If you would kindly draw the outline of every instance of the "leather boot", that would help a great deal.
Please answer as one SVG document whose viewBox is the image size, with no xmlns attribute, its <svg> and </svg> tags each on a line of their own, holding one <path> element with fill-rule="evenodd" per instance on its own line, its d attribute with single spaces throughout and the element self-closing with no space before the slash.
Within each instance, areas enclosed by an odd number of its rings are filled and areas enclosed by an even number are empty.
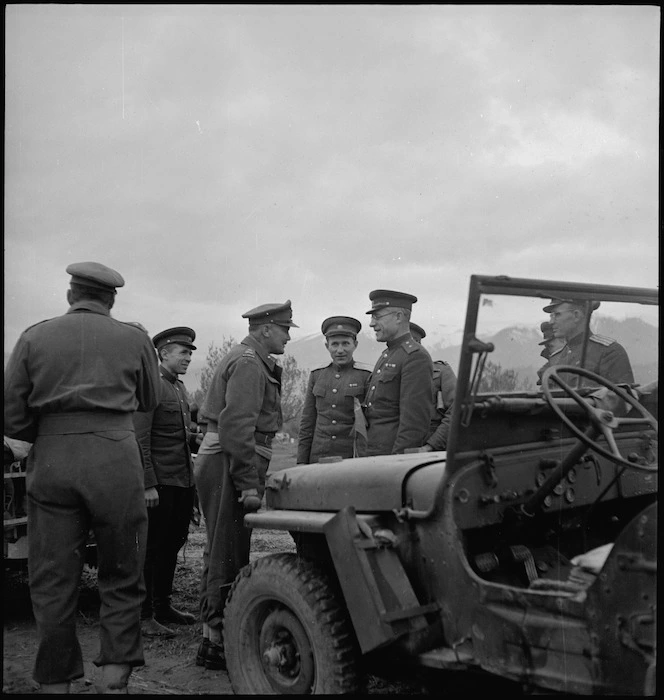
<svg viewBox="0 0 664 700">
<path fill-rule="evenodd" d="M 128 664 L 109 664 L 101 666 L 101 677 L 95 684 L 96 691 L 101 694 L 128 694 L 128 680 L 131 673 L 131 666 Z"/>
<path fill-rule="evenodd" d="M 59 682 L 61 683 L 43 684 L 45 683 L 40 684 L 40 694 L 70 694 L 70 682 Z"/>
</svg>

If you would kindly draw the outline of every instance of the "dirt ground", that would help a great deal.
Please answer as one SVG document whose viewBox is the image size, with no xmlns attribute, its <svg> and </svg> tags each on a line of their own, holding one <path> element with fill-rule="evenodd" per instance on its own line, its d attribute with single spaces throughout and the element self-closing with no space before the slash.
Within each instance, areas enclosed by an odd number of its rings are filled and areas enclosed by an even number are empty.
<svg viewBox="0 0 664 700">
<path fill-rule="evenodd" d="M 233 694 L 226 672 L 209 670 L 195 665 L 195 656 L 201 634 L 201 625 L 177 626 L 178 636 L 170 640 L 144 640 L 145 666 L 135 670 L 130 679 L 129 688 L 130 694 L 208 695 Z M 3 659 L 3 694 L 36 694 L 40 688 L 32 679 L 32 671 L 37 645 L 37 637 L 25 575 L 5 572 L 3 603 L 4 612 Z M 86 567 L 79 601 L 78 635 L 82 647 L 85 665 L 85 676 L 73 683 L 71 692 L 75 694 L 95 694 L 94 681 L 97 670 L 92 661 L 98 650 L 98 600 L 95 571 Z M 205 539 L 204 525 L 192 526 L 188 542 L 180 553 L 176 572 L 173 602 L 178 608 L 197 613 L 198 585 L 202 564 L 202 551 Z M 279 551 L 294 551 L 293 541 L 288 533 L 274 532 L 255 532 L 252 541 L 252 558 Z M 376 676 L 369 676 L 367 690 L 368 694 L 421 694 L 425 692 L 418 681 L 405 679 L 389 680 Z"/>
</svg>

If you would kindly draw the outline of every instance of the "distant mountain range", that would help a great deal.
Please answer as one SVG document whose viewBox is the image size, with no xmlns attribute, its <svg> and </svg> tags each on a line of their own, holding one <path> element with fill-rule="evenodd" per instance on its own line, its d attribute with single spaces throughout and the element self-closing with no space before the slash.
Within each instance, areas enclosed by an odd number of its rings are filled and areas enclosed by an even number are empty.
<svg viewBox="0 0 664 700">
<path fill-rule="evenodd" d="M 609 317 L 596 316 L 593 323 L 596 333 L 619 340 L 629 355 L 637 382 L 646 383 L 657 379 L 657 364 L 659 348 L 658 328 L 638 318 L 619 320 Z M 532 378 L 533 386 L 537 378 L 536 371 L 545 361 L 539 356 L 542 348 L 539 344 L 542 338 L 539 325 L 531 327 L 523 326 L 504 328 L 491 337 L 481 337 L 486 342 L 492 342 L 496 348 L 489 356 L 489 360 L 503 368 L 517 371 L 522 378 Z M 294 357 L 300 367 L 309 371 L 330 361 L 323 338 L 319 333 L 289 342 L 285 352 Z M 362 331 L 358 338 L 358 347 L 354 355 L 355 359 L 372 367 L 386 345 L 376 341 L 372 331 Z M 424 343 L 434 360 L 442 359 L 449 363 L 456 372 L 458 366 L 461 344 L 445 346 L 441 341 L 428 345 L 426 337 Z"/>
</svg>

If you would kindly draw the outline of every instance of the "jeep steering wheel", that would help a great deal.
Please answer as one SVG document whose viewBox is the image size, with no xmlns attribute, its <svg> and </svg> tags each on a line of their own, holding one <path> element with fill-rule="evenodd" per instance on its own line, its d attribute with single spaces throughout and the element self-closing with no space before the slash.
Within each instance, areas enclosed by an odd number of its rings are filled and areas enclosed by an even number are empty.
<svg viewBox="0 0 664 700">
<path fill-rule="evenodd" d="M 630 461 L 621 454 L 614 437 L 614 430 L 623 425 L 648 423 L 657 433 L 658 423 L 654 416 L 633 397 L 612 382 L 584 368 L 565 365 L 549 367 L 542 376 L 542 390 L 547 402 L 557 416 L 577 437 L 594 451 L 616 463 L 635 469 L 646 471 L 657 471 L 657 465 L 648 466 Z M 616 417 L 612 411 L 592 406 L 558 375 L 562 372 L 578 375 L 589 379 L 613 392 L 638 412 L 641 417 Z M 611 450 L 603 447 L 576 426 L 565 414 L 552 395 L 549 381 L 553 382 L 571 398 L 587 413 L 588 417 L 597 430 L 602 433 Z"/>
</svg>

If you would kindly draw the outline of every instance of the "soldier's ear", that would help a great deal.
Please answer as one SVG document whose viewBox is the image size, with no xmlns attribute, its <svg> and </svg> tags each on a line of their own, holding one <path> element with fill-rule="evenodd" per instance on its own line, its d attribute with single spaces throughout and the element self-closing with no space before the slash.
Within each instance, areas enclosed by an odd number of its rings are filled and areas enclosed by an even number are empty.
<svg viewBox="0 0 664 700">
<path fill-rule="evenodd" d="M 69 305 L 72 305 L 73 302 L 72 291 L 71 289 L 68 289 L 66 293 L 66 295 L 67 301 Z"/>
</svg>

